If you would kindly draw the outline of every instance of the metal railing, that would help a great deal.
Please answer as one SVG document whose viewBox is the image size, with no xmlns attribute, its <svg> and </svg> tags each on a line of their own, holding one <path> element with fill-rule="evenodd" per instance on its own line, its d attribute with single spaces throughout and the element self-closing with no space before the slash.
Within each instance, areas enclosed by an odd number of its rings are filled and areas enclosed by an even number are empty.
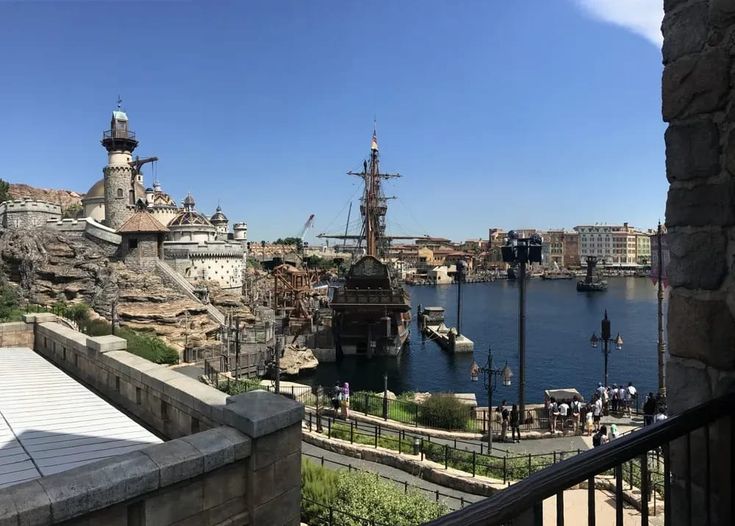
<svg viewBox="0 0 735 526">
<path fill-rule="evenodd" d="M 520 480 L 581 453 L 580 449 L 575 450 L 555 451 L 539 454 L 512 455 L 507 453 L 503 455 L 488 454 L 483 443 L 464 442 L 456 439 L 446 440 L 411 433 L 407 431 L 388 429 L 378 424 L 340 420 L 329 416 L 317 417 L 312 411 L 305 414 L 305 424 L 308 430 L 322 433 L 328 440 L 337 439 L 354 444 L 358 444 L 395 451 L 400 454 L 416 455 L 422 461 L 426 459 L 441 465 L 446 469 L 452 468 L 476 476 L 483 476 L 495 479 L 506 484 Z"/>
<path fill-rule="evenodd" d="M 107 130 L 103 132 L 103 139 L 135 139 L 136 135 L 133 131 L 116 129 L 110 129 L 112 130 Z"/>
<path fill-rule="evenodd" d="M 606 474 L 614 487 L 615 525 L 623 526 L 625 466 L 629 464 L 637 468 L 640 487 L 640 522 L 642 526 L 648 526 L 652 496 L 660 496 L 664 502 L 664 525 L 672 525 L 672 485 L 677 489 L 677 524 L 712 524 L 713 502 L 712 474 L 711 429 L 714 424 L 725 423 L 717 426 L 718 441 L 728 453 L 730 480 L 735 476 L 735 463 L 732 452 L 735 448 L 735 391 L 702 404 L 673 417 L 589 451 L 584 452 L 564 462 L 534 474 L 491 497 L 429 523 L 433 526 L 506 526 L 516 524 L 543 524 L 543 500 L 556 497 L 557 525 L 564 525 L 564 492 L 586 481 L 588 525 L 593 526 L 597 524 L 595 501 L 598 477 Z M 658 451 L 663 460 L 662 480 L 656 482 L 652 476 L 651 453 Z M 693 481 L 695 474 L 704 486 L 697 500 L 702 506 L 693 505 Z M 735 498 L 724 501 L 731 517 L 735 517 Z M 676 453 L 677 464 L 672 466 L 672 449 Z M 720 458 L 721 452 L 717 451 L 713 460 Z M 691 446 L 694 440 L 698 445 L 695 451 Z"/>
</svg>

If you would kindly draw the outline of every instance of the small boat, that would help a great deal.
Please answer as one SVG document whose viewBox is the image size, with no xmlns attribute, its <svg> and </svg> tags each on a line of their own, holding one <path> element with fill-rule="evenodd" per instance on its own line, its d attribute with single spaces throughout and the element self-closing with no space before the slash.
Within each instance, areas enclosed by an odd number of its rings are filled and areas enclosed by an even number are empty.
<svg viewBox="0 0 735 526">
<path fill-rule="evenodd" d="M 574 274 L 566 270 L 563 270 L 559 268 L 558 264 L 555 262 L 553 262 L 554 268 L 550 270 L 546 270 L 541 276 L 541 278 L 547 280 L 570 279 L 574 279 Z"/>
</svg>

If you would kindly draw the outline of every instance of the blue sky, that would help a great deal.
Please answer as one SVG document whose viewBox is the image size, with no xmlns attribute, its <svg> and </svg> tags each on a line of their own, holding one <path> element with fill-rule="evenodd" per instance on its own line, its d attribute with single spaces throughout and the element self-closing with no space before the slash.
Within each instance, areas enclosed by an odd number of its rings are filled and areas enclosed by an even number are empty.
<svg viewBox="0 0 735 526">
<path fill-rule="evenodd" d="M 386 193 L 397 196 L 388 214 L 389 229 L 398 234 L 430 234 L 458 239 L 486 237 L 488 227 L 568 227 L 591 222 L 628 223 L 651 228 L 663 216 L 666 187 L 660 93 L 661 61 L 655 0 L 401 0 L 314 0 L 252 0 L 240 2 L 0 2 L 0 177 L 12 182 L 85 191 L 100 177 L 107 155 L 98 142 L 119 94 L 141 143 L 136 153 L 161 158 L 154 171 L 165 188 L 179 201 L 190 190 L 201 210 L 211 213 L 219 201 L 230 220 L 248 221 L 252 241 L 297 234 L 311 212 L 316 215 L 314 232 L 344 230 L 349 199 L 359 194 L 359 183 L 344 172 L 359 168 L 368 153 L 374 117 L 377 122 L 383 169 L 405 176 L 387 185 Z M 147 166 L 147 185 L 154 173 Z"/>
</svg>

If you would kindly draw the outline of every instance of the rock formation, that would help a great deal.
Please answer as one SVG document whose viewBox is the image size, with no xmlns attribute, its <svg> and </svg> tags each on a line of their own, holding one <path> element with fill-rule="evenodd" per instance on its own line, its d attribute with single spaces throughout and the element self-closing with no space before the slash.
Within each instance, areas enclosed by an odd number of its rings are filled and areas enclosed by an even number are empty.
<svg viewBox="0 0 735 526">
<path fill-rule="evenodd" d="M 164 284 L 160 276 L 154 273 L 145 273 L 110 260 L 117 248 L 113 246 L 98 244 L 85 238 L 69 236 L 53 230 L 40 228 L 31 230 L 7 229 L 0 236 L 0 263 L 9 281 L 18 285 L 24 299 L 33 304 L 50 305 L 60 300 L 70 302 L 82 301 L 89 304 L 93 310 L 107 319 L 111 319 L 112 303 L 116 300 L 119 323 L 130 328 L 152 330 L 175 347 L 182 348 L 186 340 L 196 346 L 204 346 L 207 335 L 218 331 L 218 325 L 209 318 L 203 306 Z"/>
<path fill-rule="evenodd" d="M 75 205 L 81 206 L 81 199 L 83 195 L 73 191 L 41 188 L 36 188 L 25 184 L 15 183 L 11 183 L 9 189 L 9 194 L 12 199 L 30 198 L 36 200 L 44 201 L 60 205 L 64 210 L 70 206 Z"/>
</svg>

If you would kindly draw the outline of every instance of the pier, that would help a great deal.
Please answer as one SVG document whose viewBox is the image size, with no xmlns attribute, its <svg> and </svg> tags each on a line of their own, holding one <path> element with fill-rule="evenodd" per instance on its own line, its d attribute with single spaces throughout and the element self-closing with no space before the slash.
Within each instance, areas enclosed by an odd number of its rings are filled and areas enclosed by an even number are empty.
<svg viewBox="0 0 735 526">
<path fill-rule="evenodd" d="M 474 342 L 462 334 L 458 334 L 458 330 L 452 327 L 447 327 L 444 322 L 444 308 L 440 307 L 427 307 L 419 311 L 419 322 L 422 334 L 428 338 L 434 341 L 443 349 L 450 352 L 473 352 L 474 348 Z"/>
</svg>

